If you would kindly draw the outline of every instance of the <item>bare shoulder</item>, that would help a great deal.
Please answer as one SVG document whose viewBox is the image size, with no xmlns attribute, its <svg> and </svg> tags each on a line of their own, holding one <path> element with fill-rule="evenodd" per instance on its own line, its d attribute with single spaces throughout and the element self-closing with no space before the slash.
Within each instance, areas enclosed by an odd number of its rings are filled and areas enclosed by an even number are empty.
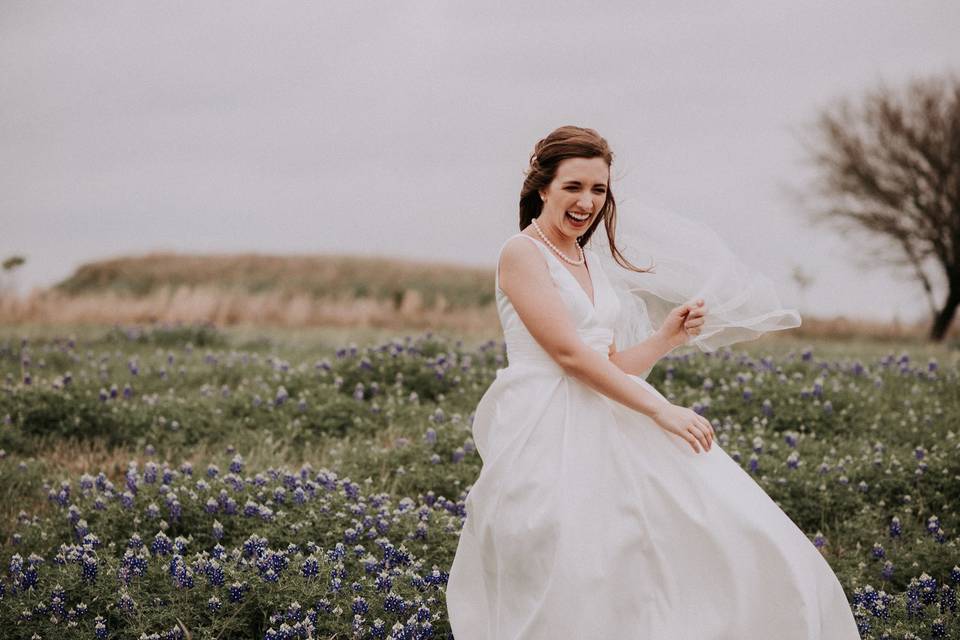
<svg viewBox="0 0 960 640">
<path fill-rule="evenodd" d="M 500 263 L 502 265 L 508 262 L 514 263 L 519 262 L 531 262 L 529 263 L 541 262 L 545 264 L 540 249 L 535 245 L 535 241 L 527 235 L 525 238 L 519 237 L 526 235 L 521 233 L 513 236 L 507 240 L 502 249 Z"/>
<path fill-rule="evenodd" d="M 500 284 L 501 289 L 508 293 L 507 289 L 514 289 L 518 281 L 524 281 L 528 284 L 535 284 L 549 279 L 548 265 L 541 251 L 530 238 L 521 238 L 519 233 L 507 240 L 502 249 L 499 260 Z"/>
</svg>

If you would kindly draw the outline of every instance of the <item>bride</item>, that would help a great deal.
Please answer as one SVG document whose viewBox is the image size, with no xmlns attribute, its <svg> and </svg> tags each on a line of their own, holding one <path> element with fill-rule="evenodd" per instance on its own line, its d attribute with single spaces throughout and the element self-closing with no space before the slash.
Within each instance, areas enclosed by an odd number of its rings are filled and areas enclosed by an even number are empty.
<svg viewBox="0 0 960 640">
<path fill-rule="evenodd" d="M 450 621 L 456 640 L 739 640 L 749 638 L 788 640 L 854 640 L 860 638 L 846 596 L 828 563 L 800 529 L 716 442 L 713 424 L 690 409 L 672 404 L 644 378 L 660 357 L 691 342 L 706 350 L 800 323 L 795 311 L 781 308 L 766 279 L 749 273 L 717 243 L 684 232 L 682 223 L 647 223 L 647 233 L 619 234 L 609 171 L 613 156 L 606 141 L 593 130 L 564 125 L 536 144 L 520 199 L 520 232 L 503 243 L 494 286 L 510 366 L 500 369 L 476 409 L 472 433 L 484 466 L 466 497 L 466 516 L 445 592 Z M 637 268 L 624 253 L 658 237 L 664 242 L 650 247 L 656 261 L 652 268 Z M 602 223 L 597 250 L 588 242 Z M 663 251 L 672 240 L 680 249 Z"/>
</svg>

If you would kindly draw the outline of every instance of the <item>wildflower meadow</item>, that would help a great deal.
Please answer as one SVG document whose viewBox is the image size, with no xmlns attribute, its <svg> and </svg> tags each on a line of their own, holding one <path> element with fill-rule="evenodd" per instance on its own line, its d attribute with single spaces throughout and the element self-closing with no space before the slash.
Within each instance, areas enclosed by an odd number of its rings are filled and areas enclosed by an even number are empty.
<svg viewBox="0 0 960 640">
<path fill-rule="evenodd" d="M 465 515 L 465 497 L 482 466 L 471 436 L 472 410 L 507 358 L 502 341 L 472 343 L 428 333 L 331 346 L 261 337 L 241 339 L 206 325 L 108 328 L 76 335 L 0 333 L 0 637 L 12 639 L 398 639 L 451 638 L 443 593 Z M 770 494 L 827 559 L 847 592 L 862 638 L 909 640 L 960 637 L 957 597 L 960 579 L 960 357 L 947 348 L 934 358 L 901 347 L 863 350 L 814 344 L 671 354 L 654 368 L 649 380 L 675 403 L 691 407 L 714 422 L 718 443 Z"/>
</svg>

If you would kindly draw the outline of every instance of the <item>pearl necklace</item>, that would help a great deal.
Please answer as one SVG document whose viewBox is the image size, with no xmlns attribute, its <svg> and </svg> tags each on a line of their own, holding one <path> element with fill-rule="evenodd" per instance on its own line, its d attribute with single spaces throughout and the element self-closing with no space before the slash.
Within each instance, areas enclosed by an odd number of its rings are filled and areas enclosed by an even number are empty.
<svg viewBox="0 0 960 640">
<path fill-rule="evenodd" d="M 545 235 L 540 228 L 536 220 L 534 219 L 531 221 L 535 229 L 543 241 L 560 257 L 567 262 L 574 265 L 583 265 L 585 261 L 583 249 L 577 242 L 576 246 L 580 256 L 579 260 L 570 259 L 559 250 Z"/>
</svg>

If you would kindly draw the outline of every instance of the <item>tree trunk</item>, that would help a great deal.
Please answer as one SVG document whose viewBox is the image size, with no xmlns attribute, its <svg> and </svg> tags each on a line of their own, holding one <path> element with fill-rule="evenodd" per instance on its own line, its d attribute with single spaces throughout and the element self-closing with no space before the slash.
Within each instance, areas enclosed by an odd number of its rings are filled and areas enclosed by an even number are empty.
<svg viewBox="0 0 960 640">
<path fill-rule="evenodd" d="M 957 309 L 960 304 L 960 285 L 957 283 L 951 283 L 948 295 L 943 307 L 935 316 L 929 339 L 939 342 L 944 339 L 954 317 Z"/>
</svg>

